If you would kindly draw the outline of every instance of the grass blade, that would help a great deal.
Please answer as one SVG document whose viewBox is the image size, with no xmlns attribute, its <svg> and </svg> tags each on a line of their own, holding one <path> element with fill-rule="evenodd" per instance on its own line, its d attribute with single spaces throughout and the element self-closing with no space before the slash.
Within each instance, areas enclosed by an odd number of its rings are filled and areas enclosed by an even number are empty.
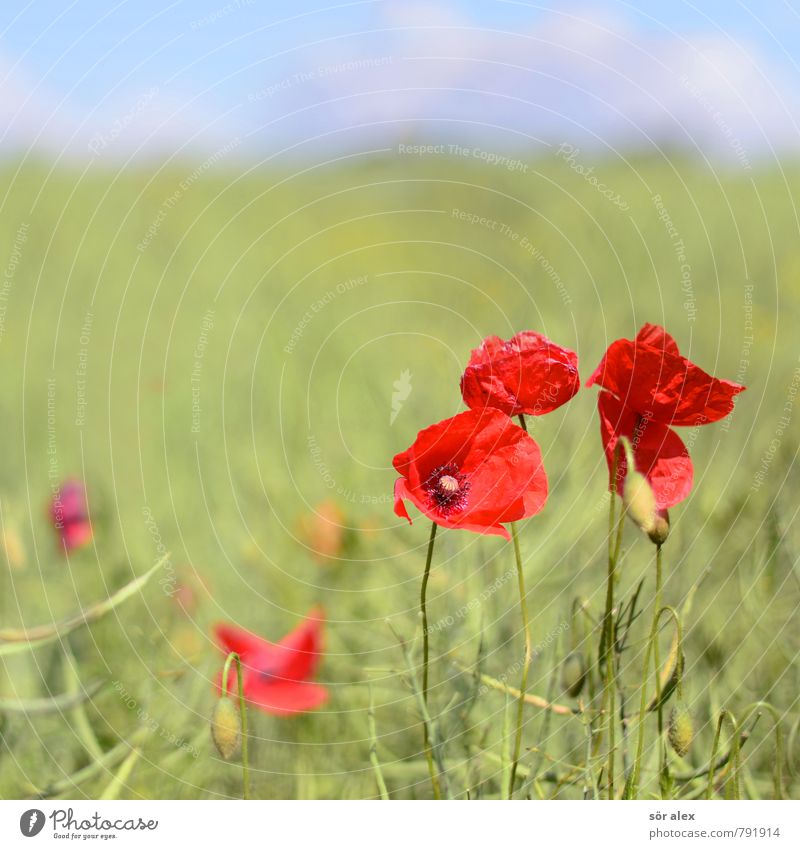
<svg viewBox="0 0 800 849">
<path fill-rule="evenodd" d="M 118 799 L 120 793 L 131 774 L 135 765 L 142 753 L 141 748 L 134 748 L 123 762 L 116 773 L 103 792 L 98 798 L 104 801 L 114 800 Z"/>
</svg>

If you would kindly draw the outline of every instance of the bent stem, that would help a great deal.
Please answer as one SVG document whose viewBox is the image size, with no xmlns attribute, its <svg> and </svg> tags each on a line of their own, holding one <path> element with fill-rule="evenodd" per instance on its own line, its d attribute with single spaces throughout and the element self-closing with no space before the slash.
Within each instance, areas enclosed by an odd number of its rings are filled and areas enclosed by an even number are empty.
<svg viewBox="0 0 800 849">
<path fill-rule="evenodd" d="M 243 798 L 248 801 L 251 797 L 250 790 L 248 741 L 246 705 L 243 692 L 243 676 L 241 666 L 241 660 L 239 654 L 231 651 L 226 658 L 223 670 L 222 681 L 222 698 L 227 697 L 229 674 L 230 667 L 232 662 L 236 663 L 238 687 L 239 708 L 242 727 L 242 756 L 243 778 Z"/>
<path fill-rule="evenodd" d="M 654 646 L 658 638 L 658 624 L 662 614 L 666 612 L 674 621 L 677 635 L 676 692 L 678 699 L 682 699 L 682 626 L 677 612 L 674 608 L 667 606 L 658 610 L 653 621 L 645 652 L 640 694 L 641 694 L 637 734 L 637 747 L 632 770 L 625 791 L 625 797 L 629 799 L 637 799 L 644 744 L 644 730 L 648 701 L 647 697 L 650 659 Z M 659 676 L 661 672 L 657 666 L 655 670 L 656 680 L 656 702 L 655 709 L 660 711 L 661 703 L 661 696 Z M 663 745 L 660 738 L 659 745 Z"/>
<path fill-rule="evenodd" d="M 511 523 L 511 529 L 515 555 L 520 601 L 520 608 L 523 626 L 525 646 L 520 691 L 517 706 L 517 721 L 515 741 L 508 788 L 508 796 L 510 800 L 513 796 L 516 776 L 521 748 L 524 714 L 525 699 L 528 677 L 532 656 L 532 647 L 524 581 L 524 575 L 516 523 Z"/>
<path fill-rule="evenodd" d="M 432 522 L 425 567 L 421 586 L 420 599 L 420 606 L 423 630 L 423 667 L 422 696 L 425 707 L 428 706 L 429 666 L 429 639 L 426 596 L 428 583 L 437 528 L 437 524 Z M 439 782 L 434 765 L 433 755 L 427 723 L 423 723 L 424 739 L 424 748 L 435 799 L 441 799 L 441 792 Z"/>
</svg>

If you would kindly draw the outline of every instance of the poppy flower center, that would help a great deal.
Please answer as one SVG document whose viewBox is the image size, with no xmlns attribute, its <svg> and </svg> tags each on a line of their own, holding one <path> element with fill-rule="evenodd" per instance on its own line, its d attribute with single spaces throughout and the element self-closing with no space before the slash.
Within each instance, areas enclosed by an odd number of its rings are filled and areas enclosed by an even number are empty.
<svg viewBox="0 0 800 849">
<path fill-rule="evenodd" d="M 463 510 L 467 502 L 467 494 L 470 488 L 470 484 L 467 480 L 465 475 L 460 473 L 456 465 L 452 463 L 434 469 L 423 486 L 430 498 L 431 505 L 438 509 L 441 514 L 446 515 Z"/>
<path fill-rule="evenodd" d="M 459 489 L 459 482 L 453 475 L 443 475 L 439 481 L 439 487 L 443 490 L 449 493 L 456 493 Z"/>
</svg>

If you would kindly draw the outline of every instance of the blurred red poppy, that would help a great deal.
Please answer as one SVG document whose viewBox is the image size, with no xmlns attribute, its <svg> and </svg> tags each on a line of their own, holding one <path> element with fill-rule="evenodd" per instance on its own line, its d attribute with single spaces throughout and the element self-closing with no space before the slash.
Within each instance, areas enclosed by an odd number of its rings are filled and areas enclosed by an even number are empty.
<svg viewBox="0 0 800 849">
<path fill-rule="evenodd" d="M 553 411 L 571 399 L 580 388 L 576 353 L 558 345 L 539 333 L 524 331 L 505 341 L 495 336 L 488 337 L 472 354 L 461 380 L 461 392 L 466 405 L 474 410 L 490 407 L 498 409 L 510 416 L 524 415 L 537 416 Z"/>
<path fill-rule="evenodd" d="M 301 624 L 277 643 L 272 643 L 250 632 L 229 623 L 218 624 L 214 629 L 215 636 L 224 653 L 238 652 L 242 663 L 244 696 L 250 704 L 272 715 L 287 716 L 311 710 L 322 705 L 329 696 L 325 687 L 312 681 L 318 667 L 322 650 L 322 611 L 315 608 Z M 229 672 L 228 692 L 234 695 L 237 691 L 236 669 L 233 664 Z M 221 690 L 221 672 L 216 687 Z"/>
<path fill-rule="evenodd" d="M 541 510 L 547 498 L 548 484 L 538 444 L 499 409 L 469 410 L 421 430 L 412 446 L 394 457 L 393 465 L 401 476 L 394 485 L 395 513 L 411 522 L 403 500 L 408 499 L 425 515 L 440 526 L 464 529 L 483 534 L 509 535 L 503 524 L 532 516 Z"/>
<path fill-rule="evenodd" d="M 613 469 L 614 453 L 620 437 L 626 436 L 631 442 L 638 471 L 645 474 L 653 489 L 659 509 L 666 509 L 687 497 L 692 488 L 693 468 L 686 446 L 670 426 L 697 426 L 714 422 L 726 416 L 733 409 L 735 396 L 746 388 L 733 382 L 712 377 L 680 354 L 675 340 L 661 327 L 645 323 L 634 340 L 620 339 L 611 344 L 596 370 L 587 382 L 587 387 L 598 383 L 603 389 L 598 398 L 602 440 L 610 473 Z M 617 458 L 617 491 L 621 494 L 626 471 L 624 452 L 620 451 Z"/>
<path fill-rule="evenodd" d="M 340 556 L 344 547 L 346 527 L 346 519 L 343 512 L 337 503 L 331 499 L 326 499 L 318 504 L 314 510 L 302 516 L 298 521 L 297 526 L 298 534 L 307 546 L 313 556 L 318 562 L 326 563 Z"/>
<path fill-rule="evenodd" d="M 92 537 L 92 530 L 89 518 L 85 490 L 83 484 L 76 480 L 67 480 L 53 497 L 49 510 L 52 523 L 59 536 L 63 548 L 68 551 L 81 547 L 89 543 Z"/>
</svg>

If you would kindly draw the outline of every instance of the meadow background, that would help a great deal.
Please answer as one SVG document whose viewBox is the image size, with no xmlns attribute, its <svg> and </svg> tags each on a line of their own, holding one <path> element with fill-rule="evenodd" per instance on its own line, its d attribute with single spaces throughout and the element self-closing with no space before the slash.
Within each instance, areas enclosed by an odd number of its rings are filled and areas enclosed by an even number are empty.
<svg viewBox="0 0 800 849">
<path fill-rule="evenodd" d="M 448 138 L 416 126 L 386 142 L 264 159 L 240 156 L 239 137 L 161 160 L 93 158 L 91 165 L 41 149 L 0 159 L 0 408 L 3 436 L 0 469 L 0 630 L 46 625 L 106 597 L 169 554 L 168 561 L 142 590 L 97 622 L 33 651 L 0 656 L 0 796 L 223 798 L 241 794 L 241 768 L 218 757 L 207 730 L 222 656 L 210 637 L 213 623 L 227 619 L 276 641 L 317 603 L 327 614 L 321 679 L 332 695 L 321 711 L 287 720 L 250 712 L 255 795 L 265 798 L 360 798 L 377 796 L 368 722 L 371 683 L 379 758 L 392 798 L 429 797 L 417 707 L 402 677 L 403 659 L 387 621 L 409 640 L 418 629 L 417 603 L 429 524 L 408 524 L 392 515 L 393 455 L 410 445 L 419 429 L 463 409 L 458 382 L 471 350 L 487 335 L 534 329 L 577 351 L 584 381 L 610 342 L 649 322 L 665 325 L 687 356 L 711 373 L 747 385 L 730 418 L 714 426 L 681 431 L 696 468 L 692 496 L 672 511 L 673 532 L 665 548 L 666 602 L 681 605 L 697 584 L 686 626 L 686 693 L 699 733 L 683 770 L 707 763 L 717 713 L 767 698 L 781 714 L 790 771 L 799 764 L 800 746 L 791 732 L 800 723 L 798 471 L 800 440 L 800 257 L 797 156 L 711 157 L 676 146 L 623 151 L 507 138 L 501 145 L 454 133 Z M 506 698 L 494 689 L 478 692 L 457 661 L 516 683 L 521 641 L 510 543 L 444 530 L 438 540 L 430 589 L 433 706 L 441 714 L 454 790 L 483 798 L 501 792 Z M 536 652 L 528 691 L 570 703 L 553 674 L 580 635 L 568 623 L 575 598 L 599 617 L 604 603 L 608 495 L 594 390 L 582 390 L 569 404 L 529 425 L 543 452 L 552 490 L 545 510 L 521 529 Z M 529 707 L 526 727 L 524 764 L 539 776 L 532 795 L 579 798 L 583 787 L 558 781 L 584 756 L 584 729 L 576 717 L 549 716 Z M 53 487 L 69 476 L 85 481 L 95 534 L 91 546 L 64 557 L 46 514 Z M 774 751 L 769 718 L 763 718 L 745 749 L 744 788 L 749 797 L 771 797 Z M 645 577 L 643 600 L 652 592 L 654 547 L 626 527 L 620 597 Z M 30 702 L 89 687 L 93 695 L 81 707 L 34 714 Z M 93 767 L 92 734 L 103 752 L 141 750 L 120 782 L 120 756 Z M 627 653 L 623 676 L 634 698 L 641 669 L 641 641 Z M 648 792 L 656 792 L 655 758 L 649 757 L 644 776 Z M 799 796 L 792 771 L 784 775 L 784 793 Z M 409 146 L 439 144 L 447 149 L 409 152 Z M 393 408 L 398 381 L 410 391 Z M 644 638 L 649 612 L 635 629 Z"/>
</svg>

